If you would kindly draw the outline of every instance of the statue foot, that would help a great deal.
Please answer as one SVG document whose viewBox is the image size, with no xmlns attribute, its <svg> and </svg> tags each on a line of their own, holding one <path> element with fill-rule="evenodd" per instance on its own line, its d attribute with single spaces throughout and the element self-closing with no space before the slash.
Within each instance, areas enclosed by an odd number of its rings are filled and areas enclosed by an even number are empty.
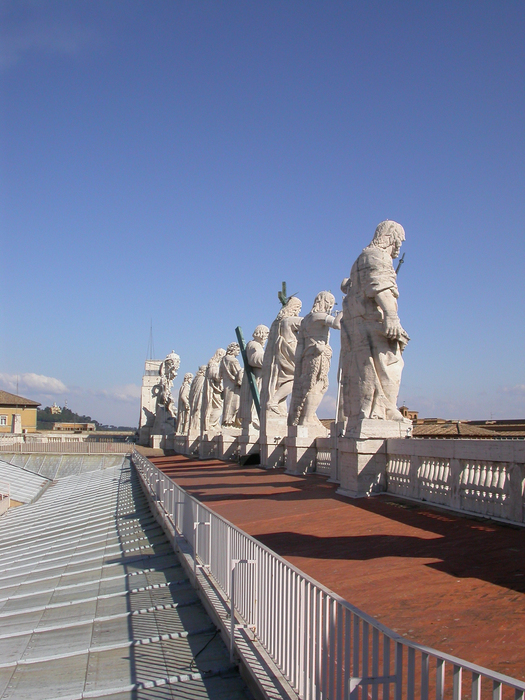
<svg viewBox="0 0 525 700">
<path fill-rule="evenodd" d="M 267 410 L 272 412 L 278 415 L 282 415 L 278 405 L 274 404 L 269 404 L 268 402 L 267 406 Z"/>
</svg>

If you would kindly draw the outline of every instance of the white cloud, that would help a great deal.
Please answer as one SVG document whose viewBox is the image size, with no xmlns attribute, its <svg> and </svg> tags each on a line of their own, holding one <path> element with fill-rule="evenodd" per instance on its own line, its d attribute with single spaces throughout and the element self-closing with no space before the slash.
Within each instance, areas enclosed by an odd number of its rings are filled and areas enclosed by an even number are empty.
<svg viewBox="0 0 525 700">
<path fill-rule="evenodd" d="M 0 389 L 17 394 L 41 403 L 43 407 L 55 401 L 62 407 L 67 400 L 68 407 L 82 415 L 89 415 L 100 422 L 117 425 L 135 425 L 138 417 L 140 405 L 141 386 L 132 383 L 114 386 L 99 390 L 87 387 L 82 387 L 77 385 L 67 386 L 59 379 L 33 373 L 9 374 L 0 372 Z"/>
<path fill-rule="evenodd" d="M 525 384 L 520 384 L 510 387 L 504 387 L 503 390 L 506 393 L 520 395 L 525 395 Z"/>
<path fill-rule="evenodd" d="M 35 392 L 41 395 L 50 396 L 62 395 L 68 391 L 67 386 L 59 379 L 33 373 L 24 373 L 19 375 L 0 373 L 0 386 L 4 387 L 7 391 L 16 393 L 18 386 L 18 392 Z"/>
<path fill-rule="evenodd" d="M 141 387 L 134 384 L 125 384 L 127 385 L 117 386 L 107 389 L 93 392 L 95 395 L 118 401 L 129 402 L 137 402 L 141 394 Z"/>
</svg>

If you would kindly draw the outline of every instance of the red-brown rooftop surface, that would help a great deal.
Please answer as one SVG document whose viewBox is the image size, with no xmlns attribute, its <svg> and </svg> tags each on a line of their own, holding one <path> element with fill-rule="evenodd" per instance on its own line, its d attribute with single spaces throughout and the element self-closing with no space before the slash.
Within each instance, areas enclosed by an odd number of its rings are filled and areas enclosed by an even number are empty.
<svg viewBox="0 0 525 700">
<path fill-rule="evenodd" d="M 197 461 L 181 456 L 150 456 L 151 460 L 183 488 L 233 523 L 271 548 L 306 573 L 391 628 L 413 640 L 516 678 L 525 680 L 525 530 L 458 515 L 405 501 L 389 495 L 353 500 L 336 496 L 336 486 L 317 474 L 305 478 L 289 476 L 281 470 L 267 471 L 257 467 L 244 467 L 215 460 Z"/>
</svg>

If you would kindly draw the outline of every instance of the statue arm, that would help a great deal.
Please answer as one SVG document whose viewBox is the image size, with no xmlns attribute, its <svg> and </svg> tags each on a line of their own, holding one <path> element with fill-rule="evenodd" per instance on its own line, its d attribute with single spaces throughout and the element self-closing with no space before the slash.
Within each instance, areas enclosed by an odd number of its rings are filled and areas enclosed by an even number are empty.
<svg viewBox="0 0 525 700">
<path fill-rule="evenodd" d="M 403 346 L 407 344 L 409 337 L 401 325 L 398 315 L 397 308 L 397 303 L 392 290 L 387 289 L 377 293 L 374 299 L 383 312 L 383 327 L 385 336 L 392 340 L 398 340 Z"/>
<path fill-rule="evenodd" d="M 339 311 L 334 318 L 332 315 L 327 315 L 325 321 L 325 325 L 326 325 L 336 330 L 341 330 L 341 323 L 343 315 L 343 311 Z"/>
<path fill-rule="evenodd" d="M 241 386 L 244 372 L 244 370 L 241 366 L 237 359 L 233 368 L 233 376 L 232 378 L 235 383 L 239 386 Z"/>
</svg>

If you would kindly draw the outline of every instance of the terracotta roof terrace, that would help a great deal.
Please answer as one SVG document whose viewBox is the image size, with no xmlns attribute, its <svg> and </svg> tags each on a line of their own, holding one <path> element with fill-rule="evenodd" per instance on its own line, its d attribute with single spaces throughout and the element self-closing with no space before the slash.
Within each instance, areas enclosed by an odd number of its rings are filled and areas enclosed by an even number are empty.
<svg viewBox="0 0 525 700">
<path fill-rule="evenodd" d="M 148 457 L 182 487 L 215 511 L 278 553 L 306 573 L 400 634 L 426 645 L 521 680 L 525 678 L 525 529 L 461 515 L 404 500 L 387 494 L 372 498 L 352 500 L 336 495 L 337 485 L 316 474 L 305 478 L 287 475 L 281 470 L 268 471 L 257 467 L 244 467 L 216 460 L 200 461 L 177 455 Z"/>
</svg>

